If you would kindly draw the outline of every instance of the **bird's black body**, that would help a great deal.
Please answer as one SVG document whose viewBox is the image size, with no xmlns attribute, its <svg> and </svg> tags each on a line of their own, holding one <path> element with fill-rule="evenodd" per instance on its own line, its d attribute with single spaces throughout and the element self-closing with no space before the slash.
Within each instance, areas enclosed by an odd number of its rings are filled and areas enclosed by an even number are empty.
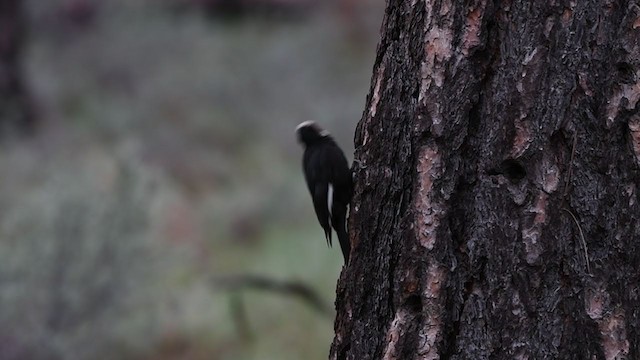
<svg viewBox="0 0 640 360">
<path fill-rule="evenodd" d="M 311 195 L 318 220 L 324 231 L 329 247 L 332 243 L 331 227 L 336 231 L 345 261 L 348 262 L 350 251 L 350 242 L 348 236 L 346 223 L 347 211 L 352 195 L 352 175 L 343 152 L 329 134 L 313 122 L 303 122 L 296 130 L 299 140 L 305 147 L 303 158 L 303 169 L 306 182 Z"/>
</svg>

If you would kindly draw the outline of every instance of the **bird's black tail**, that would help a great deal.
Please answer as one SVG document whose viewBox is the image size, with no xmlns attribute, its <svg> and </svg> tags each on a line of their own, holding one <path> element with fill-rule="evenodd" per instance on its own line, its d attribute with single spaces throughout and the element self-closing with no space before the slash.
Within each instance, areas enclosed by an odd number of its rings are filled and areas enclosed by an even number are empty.
<svg viewBox="0 0 640 360">
<path fill-rule="evenodd" d="M 345 262 L 345 264 L 348 263 L 350 254 L 350 242 L 346 229 L 345 229 L 341 231 L 337 231 L 338 237 Z"/>
</svg>

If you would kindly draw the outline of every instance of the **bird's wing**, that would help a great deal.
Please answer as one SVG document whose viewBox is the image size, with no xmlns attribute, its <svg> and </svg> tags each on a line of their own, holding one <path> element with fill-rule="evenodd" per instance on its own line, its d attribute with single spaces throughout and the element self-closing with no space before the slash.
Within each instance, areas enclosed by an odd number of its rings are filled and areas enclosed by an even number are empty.
<svg viewBox="0 0 640 360">
<path fill-rule="evenodd" d="M 332 245 L 331 232 L 331 214 L 328 201 L 329 189 L 330 184 L 327 182 L 318 182 L 313 190 L 312 197 L 313 202 L 315 211 L 319 222 L 324 230 L 327 243 L 330 247 Z"/>
</svg>

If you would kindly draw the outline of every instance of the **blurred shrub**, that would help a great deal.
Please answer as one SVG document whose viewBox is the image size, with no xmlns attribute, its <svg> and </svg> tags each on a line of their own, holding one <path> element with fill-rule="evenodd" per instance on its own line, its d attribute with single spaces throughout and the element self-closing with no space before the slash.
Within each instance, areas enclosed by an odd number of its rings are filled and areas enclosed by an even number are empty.
<svg viewBox="0 0 640 360">
<path fill-rule="evenodd" d="M 135 309 L 153 296 L 151 276 L 156 269 L 153 250 L 148 235 L 148 213 L 154 190 L 151 181 L 133 164 L 121 163 L 109 158 L 102 159 L 105 166 L 91 173 L 84 172 L 77 164 L 52 164 L 40 170 L 47 174 L 33 191 L 16 193 L 9 182 L 2 188 L 0 203 L 3 216 L 0 220 L 0 356 L 3 360 L 16 359 L 90 359 L 109 358 L 109 348 L 115 343 L 151 335 L 152 321 L 136 321 Z M 5 156 L 2 165 L 21 159 Z M 88 162 L 101 161 L 95 157 L 89 157 Z M 14 188 L 25 184 L 14 183 Z"/>
<path fill-rule="evenodd" d="M 250 17 L 238 22 L 221 22 L 192 11 L 176 15 L 166 4 L 182 0 L 55 0 L 28 2 L 31 39 L 25 55 L 27 77 L 43 115 L 44 129 L 37 140 L 21 149 L 0 149 L 0 167 L 6 169 L 0 182 L 0 359 L 228 359 L 285 360 L 325 358 L 332 334 L 330 322 L 294 300 L 252 292 L 243 293 L 251 333 L 267 335 L 244 340 L 229 313 L 229 294 L 212 288 L 207 278 L 224 273 L 256 273 L 309 283 L 331 301 L 342 260 L 337 249 L 328 250 L 313 211 L 300 169 L 301 150 L 292 132 L 298 122 L 314 118 L 325 126 L 350 154 L 353 129 L 362 112 L 370 78 L 379 21 L 375 20 L 374 33 L 348 30 L 383 4 L 375 0 L 338 0 L 346 7 L 330 9 L 336 2 L 328 2 L 301 21 L 283 22 Z M 136 152 L 126 150 L 128 141 L 136 144 Z"/>
</svg>

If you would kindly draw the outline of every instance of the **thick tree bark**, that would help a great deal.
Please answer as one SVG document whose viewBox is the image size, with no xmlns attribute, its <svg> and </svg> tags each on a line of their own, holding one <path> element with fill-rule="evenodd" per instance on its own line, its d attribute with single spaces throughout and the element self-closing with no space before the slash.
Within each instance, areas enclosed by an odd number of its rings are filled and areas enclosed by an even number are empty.
<svg viewBox="0 0 640 360">
<path fill-rule="evenodd" d="M 25 20 L 22 7 L 23 0 L 0 0 L 0 137 L 8 134 L 19 133 L 27 133 L 33 130 L 34 118 L 30 108 L 29 99 L 22 77 L 21 57 L 24 40 L 24 30 Z"/>
<path fill-rule="evenodd" d="M 355 191 L 350 218 L 350 235 L 354 251 L 350 263 L 344 268 L 337 289 L 335 334 L 330 359 L 640 359 L 640 105 L 640 4 L 636 1 L 586 0 L 514 1 L 389 0 L 366 109 L 356 131 Z"/>
</svg>

